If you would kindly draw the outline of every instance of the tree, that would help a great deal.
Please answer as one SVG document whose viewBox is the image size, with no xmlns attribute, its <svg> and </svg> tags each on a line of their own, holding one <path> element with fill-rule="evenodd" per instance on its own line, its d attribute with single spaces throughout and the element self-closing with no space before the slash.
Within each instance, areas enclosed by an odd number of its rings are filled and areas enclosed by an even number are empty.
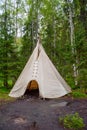
<svg viewBox="0 0 87 130">
<path fill-rule="evenodd" d="M 3 11 L 0 16 L 1 17 L 0 26 L 0 62 L 1 60 L 0 65 L 0 75 L 3 82 L 3 84 L 5 87 L 9 87 L 8 86 L 9 79 L 12 80 L 12 76 L 14 71 L 13 70 L 16 65 L 15 66 L 16 62 L 15 62 L 17 58 L 15 50 L 14 39 L 14 35 L 15 33 L 14 28 L 14 24 L 12 20 L 12 15 L 10 5 L 12 3 L 9 3 L 10 1 L 5 0 L 5 3 L 4 1 L 1 7 L 3 7 Z"/>
</svg>

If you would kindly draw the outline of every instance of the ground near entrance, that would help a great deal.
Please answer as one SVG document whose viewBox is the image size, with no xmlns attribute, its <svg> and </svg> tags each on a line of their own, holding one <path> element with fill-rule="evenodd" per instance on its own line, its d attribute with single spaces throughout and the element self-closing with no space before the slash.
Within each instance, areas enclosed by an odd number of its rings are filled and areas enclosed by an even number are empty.
<svg viewBox="0 0 87 130">
<path fill-rule="evenodd" d="M 21 99 L 18 99 L 15 101 L 1 105 L 0 108 L 0 130 L 66 130 L 59 124 L 58 120 L 59 116 L 66 115 L 66 114 L 78 112 L 80 115 L 80 116 L 84 118 L 84 123 L 85 121 L 86 126 L 84 130 L 87 130 L 87 99 L 74 99 L 67 97 L 57 99 L 47 100 L 42 100 L 37 97 L 32 96 L 30 97 L 25 97 Z"/>
</svg>

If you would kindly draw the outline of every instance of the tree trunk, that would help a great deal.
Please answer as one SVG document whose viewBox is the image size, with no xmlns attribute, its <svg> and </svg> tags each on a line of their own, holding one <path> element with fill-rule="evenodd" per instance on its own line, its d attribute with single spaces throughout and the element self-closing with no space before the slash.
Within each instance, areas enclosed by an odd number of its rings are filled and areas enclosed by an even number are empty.
<svg viewBox="0 0 87 130">
<path fill-rule="evenodd" d="M 8 88 L 8 77 L 5 72 L 4 79 L 4 84 L 3 82 L 4 86 L 4 87 Z"/>
<path fill-rule="evenodd" d="M 74 77 L 75 85 L 79 84 L 78 83 L 77 79 L 78 73 L 77 65 L 78 61 L 76 54 L 75 43 L 75 38 L 74 29 L 74 25 L 72 15 L 73 17 L 71 6 L 71 4 L 68 0 L 69 6 L 69 16 L 70 30 L 70 36 L 71 44 L 72 54 L 75 59 L 74 58 L 73 69 Z"/>
<path fill-rule="evenodd" d="M 18 30 L 17 24 L 18 14 L 18 1 L 16 0 L 16 19 L 15 30 L 16 30 L 15 39 L 17 38 L 17 34 Z"/>
<path fill-rule="evenodd" d="M 39 23 L 38 14 L 39 16 L 38 11 L 38 7 L 39 9 L 38 4 L 39 4 L 38 1 L 39 0 L 37 0 L 36 7 L 36 40 L 38 40 L 38 35 L 39 27 Z"/>
<path fill-rule="evenodd" d="M 86 10 L 87 1 L 85 0 L 79 0 L 80 6 L 80 21 L 82 22 L 83 26 L 85 28 L 86 34 L 86 38 L 87 36 L 87 8 Z"/>
<path fill-rule="evenodd" d="M 53 18 L 53 33 L 54 31 L 53 41 L 54 53 L 53 55 L 55 59 L 55 54 L 56 42 L 56 26 L 55 15 Z"/>
<path fill-rule="evenodd" d="M 4 86 L 7 87 L 8 87 L 8 75 L 7 68 L 8 70 L 7 61 L 7 46 L 8 48 L 7 44 L 8 40 L 7 42 L 7 5 L 6 7 L 7 4 L 6 0 L 5 1 L 5 14 L 4 18 L 5 24 L 4 23 L 5 36 L 5 41 L 4 46 L 5 52 L 4 56 L 5 60 L 5 65 L 3 66 L 4 72 Z"/>
</svg>

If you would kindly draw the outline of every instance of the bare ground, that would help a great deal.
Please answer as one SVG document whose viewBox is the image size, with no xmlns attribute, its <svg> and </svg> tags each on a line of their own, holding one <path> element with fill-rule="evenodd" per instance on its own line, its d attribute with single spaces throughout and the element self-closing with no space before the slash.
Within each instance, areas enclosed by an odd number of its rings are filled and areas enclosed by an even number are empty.
<svg viewBox="0 0 87 130">
<path fill-rule="evenodd" d="M 83 116 L 84 121 L 86 125 L 84 130 L 87 130 L 87 99 L 74 99 L 67 97 L 57 99 L 47 100 L 42 100 L 37 97 L 32 96 L 30 97 L 23 98 L 21 99 L 17 99 L 16 101 L 4 104 L 0 106 L 0 130 L 66 130 L 59 124 L 58 120 L 59 116 L 63 116 L 64 115 L 73 113 L 77 112 L 79 113 L 82 118 Z"/>
</svg>

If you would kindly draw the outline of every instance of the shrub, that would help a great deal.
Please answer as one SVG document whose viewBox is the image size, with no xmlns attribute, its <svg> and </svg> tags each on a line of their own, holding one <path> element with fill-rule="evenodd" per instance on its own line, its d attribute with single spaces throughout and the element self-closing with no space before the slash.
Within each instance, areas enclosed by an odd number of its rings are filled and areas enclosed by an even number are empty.
<svg viewBox="0 0 87 130">
<path fill-rule="evenodd" d="M 59 122 L 64 125 L 64 127 L 69 129 L 70 130 L 82 130 L 85 126 L 84 121 L 83 123 L 83 118 L 80 117 L 78 113 L 74 113 L 76 114 L 69 114 L 63 117 L 61 117 L 59 118 Z"/>
<path fill-rule="evenodd" d="M 77 92 L 72 92 L 72 96 L 75 98 L 83 98 L 87 97 L 87 95 L 84 93 L 83 93 L 76 91 Z"/>
</svg>

